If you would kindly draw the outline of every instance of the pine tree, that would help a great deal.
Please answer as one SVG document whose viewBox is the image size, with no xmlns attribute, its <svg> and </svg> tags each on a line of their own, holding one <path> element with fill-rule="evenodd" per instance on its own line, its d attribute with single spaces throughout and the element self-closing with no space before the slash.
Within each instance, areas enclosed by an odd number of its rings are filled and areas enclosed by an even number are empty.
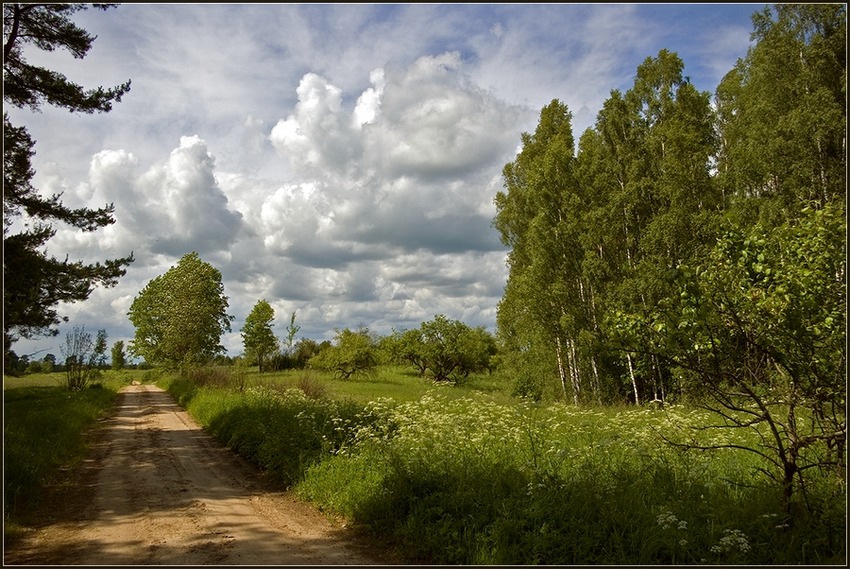
<svg viewBox="0 0 850 569">
<path fill-rule="evenodd" d="M 35 144 L 25 127 L 11 125 L 8 114 L 4 112 L 4 354 L 9 357 L 12 343 L 19 338 L 59 334 L 53 327 L 68 318 L 59 316 L 57 308 L 60 303 L 86 300 L 97 285 L 114 286 L 133 260 L 132 253 L 127 257 L 89 264 L 48 256 L 45 249 L 47 242 L 56 232 L 51 222 L 63 222 L 88 233 L 113 223 L 113 203 L 97 209 L 72 209 L 63 205 L 58 194 L 45 198 L 30 184 L 35 174 L 31 162 Z M 82 4 L 4 4 L 4 49 L 3 70 L 4 102 L 18 108 L 38 111 L 44 103 L 83 113 L 110 112 L 113 101 L 118 101 L 130 88 L 130 81 L 111 89 L 99 88 L 87 91 L 58 72 L 28 64 L 23 55 L 24 47 L 28 45 L 47 51 L 66 49 L 77 59 L 85 57 L 95 38 L 69 20 L 69 16 L 88 7 Z M 98 4 L 92 6 L 104 10 L 116 5 Z"/>
</svg>

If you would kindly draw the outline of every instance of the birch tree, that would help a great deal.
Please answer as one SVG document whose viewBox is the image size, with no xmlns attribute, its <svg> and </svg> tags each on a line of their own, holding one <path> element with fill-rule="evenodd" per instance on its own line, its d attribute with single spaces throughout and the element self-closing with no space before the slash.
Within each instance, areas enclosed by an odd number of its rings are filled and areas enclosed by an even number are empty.
<svg viewBox="0 0 850 569">
<path fill-rule="evenodd" d="M 582 394 L 582 380 L 576 345 L 578 334 L 583 322 L 583 307 L 577 303 L 582 287 L 580 265 L 582 256 L 579 239 L 580 202 L 573 173 L 574 147 L 570 112 L 562 102 L 554 100 L 541 111 L 539 124 L 533 134 L 522 133 L 522 150 L 514 161 L 503 168 L 505 191 L 497 194 L 495 201 L 498 212 L 493 224 L 499 231 L 503 243 L 511 247 L 508 259 L 509 275 L 504 296 L 499 306 L 498 325 L 519 335 L 519 340 L 532 337 L 543 343 L 549 351 L 549 358 L 560 382 L 562 394 L 578 405 Z"/>
</svg>

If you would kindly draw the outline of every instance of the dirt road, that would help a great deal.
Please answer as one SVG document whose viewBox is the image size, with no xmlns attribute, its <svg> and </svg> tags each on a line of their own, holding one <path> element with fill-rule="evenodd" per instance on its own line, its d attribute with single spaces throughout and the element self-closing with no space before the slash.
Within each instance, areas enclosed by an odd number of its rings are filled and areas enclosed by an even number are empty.
<svg viewBox="0 0 850 569">
<path fill-rule="evenodd" d="M 207 435 L 176 403 L 170 395 L 150 384 L 123 388 L 116 412 L 98 429 L 89 455 L 76 478 L 76 484 L 58 493 L 36 528 L 4 552 L 4 564 L 63 564 L 96 565 L 165 564 L 200 565 L 205 564 L 296 565 L 386 564 L 374 554 L 375 549 L 357 540 L 350 530 L 288 494 L 271 490 L 254 469 Z"/>
</svg>

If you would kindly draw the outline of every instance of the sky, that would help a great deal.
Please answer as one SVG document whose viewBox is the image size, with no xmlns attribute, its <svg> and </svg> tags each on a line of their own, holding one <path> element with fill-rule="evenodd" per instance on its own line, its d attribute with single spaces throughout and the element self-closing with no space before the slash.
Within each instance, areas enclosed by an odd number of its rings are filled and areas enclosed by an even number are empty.
<svg viewBox="0 0 850 569">
<path fill-rule="evenodd" d="M 575 139 L 592 126 L 610 91 L 632 88 L 637 66 L 663 49 L 678 53 L 695 88 L 711 93 L 750 46 L 751 16 L 766 4 L 274 4 L 127 4 L 106 11 L 90 10 L 74 14 L 73 21 L 97 37 L 85 59 L 75 60 L 66 52 L 25 51 L 28 62 L 57 70 L 85 88 L 113 87 L 131 79 L 131 90 L 107 113 L 85 116 L 45 105 L 40 112 L 8 108 L 12 124 L 26 126 L 35 141 L 34 185 L 43 195 L 61 194 L 65 206 L 95 208 L 114 203 L 116 223 L 90 234 L 59 224 L 47 248 L 51 256 L 93 262 L 133 255 L 135 259 L 115 288 L 97 288 L 85 302 L 61 305 L 58 312 L 69 319 L 56 336 L 16 342 L 16 354 L 60 355 L 66 334 L 75 327 L 107 331 L 109 345 L 134 339 L 128 309 L 144 286 L 193 251 L 220 271 L 233 321 L 221 342 L 231 357 L 242 353 L 241 327 L 254 305 L 263 298 L 275 309 L 274 332 L 282 339 L 294 311 L 299 338 L 332 339 L 336 329 L 365 327 L 379 335 L 416 327 L 439 314 L 493 331 L 507 276 L 507 250 L 493 226 L 495 193 L 503 189 L 502 170 L 520 151 L 521 133 L 535 130 L 541 109 L 556 98 L 570 108 Z"/>
</svg>

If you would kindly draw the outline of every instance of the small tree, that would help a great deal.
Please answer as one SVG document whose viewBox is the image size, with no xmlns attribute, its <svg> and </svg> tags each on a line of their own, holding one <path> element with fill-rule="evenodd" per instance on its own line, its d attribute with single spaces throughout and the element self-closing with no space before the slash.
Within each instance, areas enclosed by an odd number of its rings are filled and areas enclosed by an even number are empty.
<svg viewBox="0 0 850 569">
<path fill-rule="evenodd" d="M 124 349 L 124 342 L 121 340 L 117 340 L 114 344 L 111 351 L 111 368 L 116 371 L 122 370 L 126 364 L 126 357 Z"/>
<path fill-rule="evenodd" d="M 324 349 L 317 355 L 310 359 L 310 366 L 330 371 L 344 379 L 348 379 L 356 375 L 369 375 L 373 373 L 378 364 L 377 349 L 367 329 L 363 328 L 355 332 L 346 328 L 337 332 L 332 346 Z"/>
<path fill-rule="evenodd" d="M 844 204 L 829 204 L 822 208 L 802 207 L 800 220 L 770 229 L 759 225 L 743 230 L 734 228 L 718 242 L 703 267 L 680 266 L 670 274 L 680 292 L 646 314 L 616 315 L 613 322 L 631 350 L 656 355 L 682 370 L 686 390 L 719 418 L 717 429 L 742 428 L 758 430 L 764 444 L 743 449 L 761 455 L 773 468 L 764 471 L 778 482 L 786 512 L 790 515 L 793 500 L 799 491 L 806 498 L 806 471 L 832 469 L 846 474 L 845 442 L 846 438 L 846 225 Z M 721 444 L 699 448 L 743 448 Z"/>
<path fill-rule="evenodd" d="M 460 321 L 449 319 L 443 315 L 438 315 L 431 321 L 425 322 L 417 329 L 395 334 L 393 349 L 395 357 L 413 364 L 422 376 L 429 370 L 437 382 L 460 382 L 468 378 L 470 373 L 489 369 L 491 356 L 497 351 L 494 338 L 482 327 L 472 328 Z"/>
<path fill-rule="evenodd" d="M 260 372 L 266 371 L 264 365 L 266 357 L 274 352 L 278 346 L 278 341 L 272 331 L 274 315 L 274 310 L 267 301 L 263 299 L 257 302 L 248 316 L 242 330 L 243 344 L 247 355 L 256 356 Z"/>
<path fill-rule="evenodd" d="M 295 310 L 291 315 L 290 322 L 286 328 L 287 334 L 287 354 L 292 356 L 293 352 L 295 343 L 295 338 L 297 334 L 300 330 L 300 325 L 295 325 L 296 314 Z"/>
<path fill-rule="evenodd" d="M 95 339 L 93 341 L 91 334 L 85 331 L 84 327 L 75 327 L 71 332 L 67 333 L 65 346 L 61 348 L 65 361 L 66 386 L 71 391 L 79 391 L 83 389 L 93 380 L 99 376 L 99 369 L 105 361 L 107 335 L 105 330 L 99 330 Z"/>
</svg>

